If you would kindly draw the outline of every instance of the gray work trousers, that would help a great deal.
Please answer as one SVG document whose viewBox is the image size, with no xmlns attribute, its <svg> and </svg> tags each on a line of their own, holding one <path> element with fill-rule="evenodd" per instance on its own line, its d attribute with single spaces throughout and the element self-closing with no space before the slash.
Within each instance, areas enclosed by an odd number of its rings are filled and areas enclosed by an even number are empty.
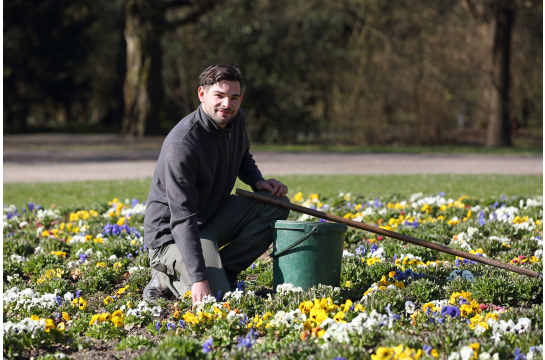
<svg viewBox="0 0 545 360">
<path fill-rule="evenodd" d="M 231 290 L 224 269 L 237 273 L 247 268 L 268 249 L 273 239 L 272 220 L 286 220 L 289 214 L 289 210 L 237 195 L 230 195 L 228 201 L 221 205 L 218 213 L 214 219 L 199 229 L 201 243 L 211 291 L 215 296 L 219 290 L 223 294 Z M 149 250 L 150 264 L 152 268 L 158 270 L 159 280 L 163 288 L 169 288 L 177 298 L 183 298 L 186 292 L 191 290 L 192 285 L 180 252 L 173 240 L 157 248 Z M 284 201 L 289 202 L 287 197 L 281 197 L 271 196 L 269 191 L 262 191 L 256 193 Z"/>
</svg>

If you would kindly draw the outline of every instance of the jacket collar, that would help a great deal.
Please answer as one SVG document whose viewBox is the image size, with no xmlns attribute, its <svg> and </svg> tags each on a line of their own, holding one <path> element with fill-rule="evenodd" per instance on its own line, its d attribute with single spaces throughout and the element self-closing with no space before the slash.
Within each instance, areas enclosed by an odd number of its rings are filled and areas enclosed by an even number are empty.
<svg viewBox="0 0 545 360">
<path fill-rule="evenodd" d="M 233 119 L 225 128 L 221 128 L 218 124 L 207 115 L 202 108 L 200 104 L 197 111 L 198 119 L 204 129 L 208 132 L 215 136 L 220 138 L 230 133 L 233 127 L 233 121 L 235 121 L 238 115 L 238 113 Z"/>
</svg>

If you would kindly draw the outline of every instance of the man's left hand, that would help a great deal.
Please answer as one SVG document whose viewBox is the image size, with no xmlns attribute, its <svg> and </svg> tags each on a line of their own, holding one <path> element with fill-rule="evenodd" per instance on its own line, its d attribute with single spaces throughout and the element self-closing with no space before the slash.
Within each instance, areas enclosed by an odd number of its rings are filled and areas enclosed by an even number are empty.
<svg viewBox="0 0 545 360">
<path fill-rule="evenodd" d="M 271 191 L 271 195 L 275 195 L 278 197 L 283 197 L 287 194 L 288 190 L 288 187 L 275 179 L 269 179 L 262 181 L 258 181 L 255 186 L 258 191 Z"/>
</svg>

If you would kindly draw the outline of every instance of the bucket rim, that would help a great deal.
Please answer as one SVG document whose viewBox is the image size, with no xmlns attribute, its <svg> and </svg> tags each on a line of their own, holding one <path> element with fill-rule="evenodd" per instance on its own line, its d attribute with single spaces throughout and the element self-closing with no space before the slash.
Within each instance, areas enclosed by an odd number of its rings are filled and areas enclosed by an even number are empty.
<svg viewBox="0 0 545 360">
<path fill-rule="evenodd" d="M 340 231 L 345 232 L 347 228 L 347 224 L 334 223 L 318 222 L 298 221 L 280 220 L 276 220 L 272 222 L 272 228 L 283 230 L 281 229 L 290 230 L 300 230 L 305 231 L 309 227 L 315 227 L 319 228 L 320 232 L 327 231 Z"/>
</svg>

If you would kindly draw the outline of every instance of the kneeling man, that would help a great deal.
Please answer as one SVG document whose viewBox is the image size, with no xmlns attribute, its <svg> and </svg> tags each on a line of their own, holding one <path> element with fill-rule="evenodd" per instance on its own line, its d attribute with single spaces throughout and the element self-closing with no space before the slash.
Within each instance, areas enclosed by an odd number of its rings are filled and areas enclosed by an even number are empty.
<svg viewBox="0 0 545 360">
<path fill-rule="evenodd" d="M 146 205 L 144 242 L 149 251 L 152 279 L 144 290 L 143 299 L 153 302 L 159 297 L 172 293 L 180 299 L 191 290 L 193 302 L 202 300 L 203 296 L 222 294 L 235 288 L 238 274 L 249 266 L 268 249 L 272 241 L 271 221 L 288 219 L 289 210 L 231 194 L 237 177 L 263 195 L 278 197 L 287 202 L 288 187 L 274 179 L 264 180 L 249 150 L 250 143 L 246 130 L 246 120 L 240 105 L 243 97 L 241 73 L 235 67 L 214 64 L 201 73 L 198 94 L 201 104 L 198 109 L 184 118 L 173 128 L 164 141 L 155 171 Z"/>
</svg>

